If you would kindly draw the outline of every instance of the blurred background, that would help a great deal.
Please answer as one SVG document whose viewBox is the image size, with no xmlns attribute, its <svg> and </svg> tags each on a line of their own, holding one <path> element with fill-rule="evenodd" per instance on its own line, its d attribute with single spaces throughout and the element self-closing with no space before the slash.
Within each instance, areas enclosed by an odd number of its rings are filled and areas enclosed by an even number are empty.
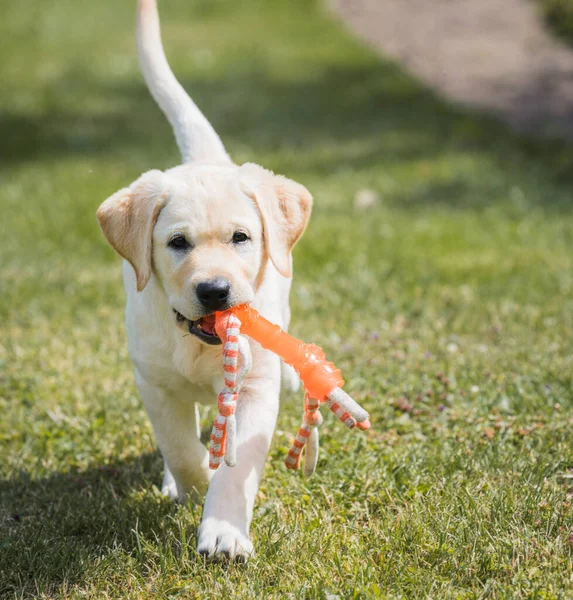
<svg viewBox="0 0 573 600">
<path fill-rule="evenodd" d="M 571 534 L 573 311 L 573 150 L 573 3 L 569 0 L 272 0 L 160 0 L 164 45 L 174 72 L 219 132 L 235 162 L 253 161 L 302 182 L 316 197 L 311 225 L 296 249 L 292 333 L 321 345 L 346 375 L 348 388 L 371 413 L 374 428 L 365 434 L 350 433 L 326 416 L 317 476 L 309 482 L 285 470 L 282 462 L 300 418 L 301 397 L 285 398 L 255 512 L 253 535 L 258 555 L 247 569 L 202 566 L 192 551 L 200 509 L 173 506 L 158 494 L 162 463 L 134 385 L 123 326 L 123 293 L 119 260 L 103 240 L 94 216 L 100 202 L 148 169 L 173 167 L 180 161 L 170 127 L 148 94 L 137 66 L 134 35 L 135 1 L 0 0 L 0 473 L 0 594 L 9 597 L 204 597 L 207 589 L 224 596 L 329 597 L 567 597 L 571 592 Z M 205 432 L 214 414 L 204 415 Z"/>
</svg>

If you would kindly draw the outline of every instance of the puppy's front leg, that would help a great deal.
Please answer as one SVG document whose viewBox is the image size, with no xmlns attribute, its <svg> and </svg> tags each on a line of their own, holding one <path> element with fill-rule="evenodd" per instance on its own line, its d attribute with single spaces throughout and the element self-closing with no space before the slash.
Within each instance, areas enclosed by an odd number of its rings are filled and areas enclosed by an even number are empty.
<svg viewBox="0 0 573 600">
<path fill-rule="evenodd" d="M 210 475 L 207 450 L 201 442 L 197 407 L 185 389 L 176 391 L 159 388 L 147 382 L 143 376 L 136 370 L 136 382 L 145 407 L 152 423 L 158 444 L 164 459 L 165 470 L 162 488 L 163 493 L 175 500 L 184 502 L 190 497 L 199 501 L 205 492 Z"/>
<path fill-rule="evenodd" d="M 280 378 L 280 363 L 276 359 L 265 373 L 265 378 L 253 377 L 245 381 L 239 397 L 236 414 L 237 420 L 237 464 L 232 468 L 223 463 L 212 477 L 205 502 L 203 517 L 198 536 L 198 552 L 210 557 L 219 554 L 231 559 L 238 558 L 245 559 L 254 551 L 249 536 L 249 530 L 255 498 L 276 422 L 278 409 Z"/>
</svg>

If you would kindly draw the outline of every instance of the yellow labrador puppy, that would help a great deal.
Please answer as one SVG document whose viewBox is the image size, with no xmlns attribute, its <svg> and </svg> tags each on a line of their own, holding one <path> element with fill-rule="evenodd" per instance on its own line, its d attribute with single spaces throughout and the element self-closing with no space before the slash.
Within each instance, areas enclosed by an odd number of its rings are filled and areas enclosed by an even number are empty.
<svg viewBox="0 0 573 600">
<path fill-rule="evenodd" d="M 280 359 L 252 343 L 253 367 L 242 388 L 237 409 L 237 467 L 222 466 L 214 473 L 208 469 L 208 452 L 199 437 L 198 403 L 214 403 L 222 384 L 221 347 L 210 314 L 240 303 L 250 303 L 268 319 L 287 329 L 290 316 L 288 299 L 291 282 L 291 250 L 305 229 L 311 211 L 312 197 L 302 185 L 252 164 L 234 165 L 214 129 L 176 80 L 166 60 L 161 41 L 156 0 L 139 0 L 137 28 L 140 65 L 149 89 L 173 127 L 185 164 L 166 171 L 152 170 L 105 201 L 96 212 L 102 231 L 110 244 L 124 259 L 123 273 L 127 298 L 126 319 L 130 355 L 134 365 L 136 382 L 153 426 L 164 461 L 163 493 L 182 502 L 191 495 L 207 493 L 198 538 L 198 551 L 210 557 L 219 554 L 232 558 L 246 558 L 254 550 L 248 534 L 255 497 L 277 417 L 281 370 Z M 283 368 L 283 378 L 293 388 L 298 384 L 295 373 Z"/>
</svg>

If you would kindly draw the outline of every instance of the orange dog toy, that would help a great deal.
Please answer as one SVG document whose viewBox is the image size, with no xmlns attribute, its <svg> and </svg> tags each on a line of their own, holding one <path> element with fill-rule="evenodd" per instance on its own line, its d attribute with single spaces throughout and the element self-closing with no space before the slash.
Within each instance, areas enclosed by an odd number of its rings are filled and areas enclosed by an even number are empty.
<svg viewBox="0 0 573 600">
<path fill-rule="evenodd" d="M 314 472 L 318 456 L 318 426 L 323 422 L 319 410 L 320 404 L 325 403 L 347 427 L 365 430 L 370 427 L 367 412 L 342 389 L 344 382 L 339 371 L 333 363 L 327 361 L 321 348 L 313 344 L 307 344 L 295 338 L 264 318 L 250 306 L 243 305 L 215 314 L 215 329 L 223 343 L 223 360 L 225 379 L 225 388 L 219 395 L 218 409 L 219 413 L 215 421 L 210 442 L 210 468 L 217 469 L 224 456 L 226 464 L 233 467 L 236 463 L 236 428 L 234 414 L 241 383 L 249 371 L 251 363 L 250 347 L 241 334 L 247 335 L 278 356 L 297 371 L 305 388 L 304 414 L 303 421 L 285 460 L 287 468 L 298 470 L 303 447 L 307 445 L 304 474 L 309 476 Z"/>
</svg>

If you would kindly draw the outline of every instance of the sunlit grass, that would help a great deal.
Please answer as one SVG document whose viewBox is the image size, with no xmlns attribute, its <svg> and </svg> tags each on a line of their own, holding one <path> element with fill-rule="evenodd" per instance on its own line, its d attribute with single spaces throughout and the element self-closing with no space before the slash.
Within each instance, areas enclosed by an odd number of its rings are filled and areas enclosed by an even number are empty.
<svg viewBox="0 0 573 600">
<path fill-rule="evenodd" d="M 573 236 L 571 154 L 569 148 L 515 139 L 497 123 L 455 110 L 361 46 L 310 1 L 162 1 L 164 39 L 175 70 L 227 142 L 237 161 L 253 160 L 300 180 L 314 193 L 316 203 L 311 225 L 296 252 L 293 330 L 299 337 L 320 343 L 344 371 L 348 387 L 373 415 L 369 433 L 348 432 L 326 415 L 317 475 L 310 481 L 285 470 L 282 462 L 299 421 L 301 398 L 285 400 L 255 511 L 253 534 L 257 555 L 246 567 L 203 564 L 193 551 L 201 507 L 175 507 L 158 494 L 162 464 L 133 382 L 123 326 L 123 292 L 118 259 L 106 245 L 96 225 L 94 211 L 101 201 L 148 169 L 172 166 L 179 161 L 171 132 L 143 86 L 134 54 L 132 2 L 80 3 L 24 0 L 3 6 L 0 33 L 2 84 L 0 91 L 0 407 L 1 471 L 0 594 L 12 597 L 160 598 L 165 597 L 430 597 L 569 597 L 573 591 L 569 534 L 572 527 L 568 473 L 572 465 Z M 379 202 L 365 210 L 354 209 L 354 197 L 362 187 L 378 193 Z"/>
</svg>

